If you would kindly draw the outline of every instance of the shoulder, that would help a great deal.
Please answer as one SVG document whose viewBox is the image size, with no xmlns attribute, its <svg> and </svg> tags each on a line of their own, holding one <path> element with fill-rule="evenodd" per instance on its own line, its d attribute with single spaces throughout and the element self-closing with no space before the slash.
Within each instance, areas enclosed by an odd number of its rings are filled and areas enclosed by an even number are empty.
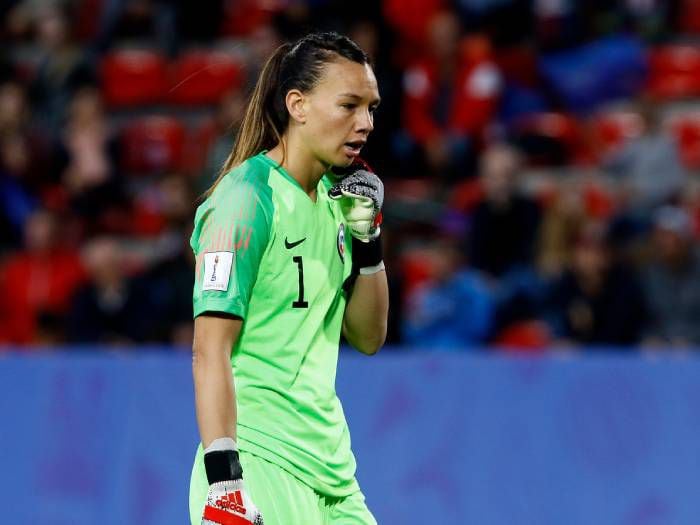
<svg viewBox="0 0 700 525">
<path fill-rule="evenodd" d="M 271 225 L 274 209 L 272 195 L 272 190 L 268 184 L 269 172 L 264 169 L 264 163 L 257 161 L 255 157 L 251 157 L 225 174 L 208 197 L 197 208 L 194 224 L 202 226 L 206 223 L 212 222 L 220 224 L 240 224 L 247 223 L 259 228 Z"/>
<path fill-rule="evenodd" d="M 273 204 L 272 193 L 272 188 L 268 185 L 269 173 L 264 164 L 256 157 L 251 157 L 225 174 L 208 197 L 198 208 L 198 215 L 214 209 L 225 211 L 236 212 L 246 208 L 263 206 L 264 211 L 271 213 Z"/>
<path fill-rule="evenodd" d="M 272 190 L 268 184 L 269 176 L 269 167 L 257 156 L 248 159 L 228 172 L 221 180 L 211 195 L 215 201 L 223 197 L 227 197 L 232 194 L 237 195 L 248 195 L 253 194 L 260 199 L 266 199 L 271 201 L 271 194 Z"/>
</svg>

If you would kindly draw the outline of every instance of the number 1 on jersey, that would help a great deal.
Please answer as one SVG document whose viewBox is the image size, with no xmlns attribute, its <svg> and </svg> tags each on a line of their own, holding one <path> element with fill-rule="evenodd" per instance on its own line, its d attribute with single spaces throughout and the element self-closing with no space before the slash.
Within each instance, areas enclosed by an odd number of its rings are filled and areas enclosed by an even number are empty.
<svg viewBox="0 0 700 525">
<path fill-rule="evenodd" d="M 292 303 L 292 308 L 308 308 L 308 302 L 304 300 L 304 286 L 303 261 L 302 256 L 294 256 L 293 261 L 297 264 L 298 268 L 299 287 L 299 295 L 297 300 Z"/>
</svg>

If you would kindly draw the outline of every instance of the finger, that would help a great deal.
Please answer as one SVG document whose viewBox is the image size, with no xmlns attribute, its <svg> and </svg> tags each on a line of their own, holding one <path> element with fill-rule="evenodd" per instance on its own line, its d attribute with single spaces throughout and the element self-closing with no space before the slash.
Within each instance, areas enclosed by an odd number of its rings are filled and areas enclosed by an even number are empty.
<svg viewBox="0 0 700 525">
<path fill-rule="evenodd" d="M 342 192 L 343 196 L 351 199 L 363 202 L 373 202 L 373 198 L 348 190 L 342 190 Z"/>
</svg>

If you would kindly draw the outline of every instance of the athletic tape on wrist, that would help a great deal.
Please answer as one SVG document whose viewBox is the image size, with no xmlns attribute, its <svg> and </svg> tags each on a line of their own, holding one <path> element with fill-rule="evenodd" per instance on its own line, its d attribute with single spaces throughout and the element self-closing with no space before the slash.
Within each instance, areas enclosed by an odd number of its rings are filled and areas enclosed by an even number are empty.
<svg viewBox="0 0 700 525">
<path fill-rule="evenodd" d="M 380 261 L 380 263 L 374 266 L 368 267 L 364 267 L 359 269 L 359 274 L 362 275 L 371 275 L 385 270 L 385 266 L 383 261 Z"/>
<path fill-rule="evenodd" d="M 218 482 L 236 480 L 242 478 L 242 470 L 235 441 L 230 438 L 219 438 L 210 444 L 205 451 L 204 458 L 205 469 L 208 481 L 210 485 Z"/>
<path fill-rule="evenodd" d="M 362 273 L 362 268 L 372 268 L 378 266 L 383 260 L 381 236 L 367 242 L 362 241 L 353 237 L 352 244 L 353 271 L 356 273 Z"/>
</svg>

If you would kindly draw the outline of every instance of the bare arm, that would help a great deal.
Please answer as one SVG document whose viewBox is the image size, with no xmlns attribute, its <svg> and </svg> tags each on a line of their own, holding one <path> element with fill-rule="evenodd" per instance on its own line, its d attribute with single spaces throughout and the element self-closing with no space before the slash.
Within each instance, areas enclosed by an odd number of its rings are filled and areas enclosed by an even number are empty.
<svg viewBox="0 0 700 525">
<path fill-rule="evenodd" d="M 214 439 L 225 437 L 236 439 L 236 411 L 235 392 L 230 360 L 231 351 L 238 338 L 243 320 L 206 315 L 201 315 L 195 318 L 194 327 L 193 362 L 193 374 L 195 393 L 195 404 L 197 420 L 202 443 L 205 449 Z"/>
<path fill-rule="evenodd" d="M 361 352 L 370 355 L 376 353 L 382 346 L 386 338 L 389 301 L 386 272 L 382 270 L 370 275 L 359 275 L 355 281 L 351 296 L 345 311 L 343 323 L 343 334 L 351 345 Z"/>
</svg>

